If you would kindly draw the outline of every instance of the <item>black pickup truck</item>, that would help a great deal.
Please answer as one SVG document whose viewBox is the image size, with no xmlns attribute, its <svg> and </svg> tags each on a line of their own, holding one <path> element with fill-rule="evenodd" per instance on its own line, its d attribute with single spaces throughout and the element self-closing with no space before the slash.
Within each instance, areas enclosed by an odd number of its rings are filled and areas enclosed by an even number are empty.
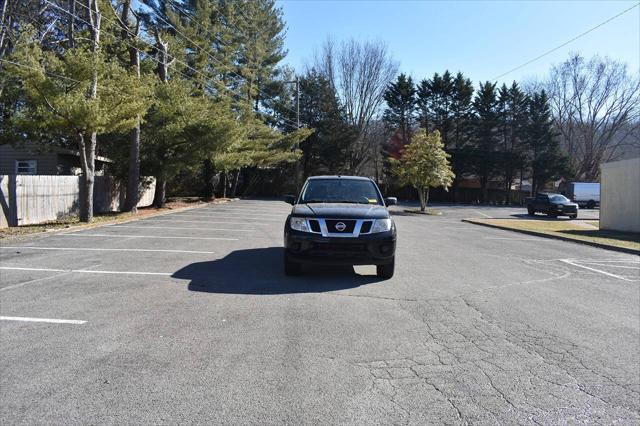
<svg viewBox="0 0 640 426">
<path fill-rule="evenodd" d="M 535 197 L 531 197 L 526 199 L 528 214 L 532 216 L 539 212 L 540 213 L 544 213 L 551 217 L 563 216 L 567 216 L 572 219 L 578 218 L 578 205 L 572 202 L 564 196 L 560 194 L 548 193 L 538 193 Z"/>
<path fill-rule="evenodd" d="M 287 218 L 284 229 L 285 252 L 284 257 L 284 266 L 286 275 L 298 275 L 301 271 L 301 266 L 306 263 L 354 265 L 376 264 L 378 276 L 385 279 L 391 278 L 394 273 L 396 238 L 396 227 L 386 207 L 398 203 L 395 197 L 383 198 L 376 184 L 369 178 L 350 176 L 316 176 L 308 179 L 303 187 L 299 197 L 287 196 L 286 200 L 293 205 L 291 213 Z"/>
</svg>

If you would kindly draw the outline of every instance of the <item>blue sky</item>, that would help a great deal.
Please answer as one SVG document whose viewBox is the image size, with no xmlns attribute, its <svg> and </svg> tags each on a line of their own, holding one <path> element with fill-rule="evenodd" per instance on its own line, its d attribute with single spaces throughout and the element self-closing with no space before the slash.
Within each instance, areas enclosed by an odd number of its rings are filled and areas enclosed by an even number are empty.
<svg viewBox="0 0 640 426">
<path fill-rule="evenodd" d="M 419 80 L 445 70 L 461 71 L 475 83 L 493 78 L 563 43 L 639 2 L 637 1 L 450 1 L 293 0 L 279 0 L 287 26 L 286 48 L 290 51 L 285 62 L 300 71 L 329 35 L 337 42 L 351 38 L 384 41 L 395 59 L 399 61 L 401 70 Z M 563 60 L 572 52 L 579 52 L 586 56 L 597 54 L 626 62 L 632 72 L 638 73 L 640 69 L 640 6 L 632 10 L 556 52 L 504 77 L 500 81 L 524 80 L 545 75 L 551 65 Z"/>
</svg>

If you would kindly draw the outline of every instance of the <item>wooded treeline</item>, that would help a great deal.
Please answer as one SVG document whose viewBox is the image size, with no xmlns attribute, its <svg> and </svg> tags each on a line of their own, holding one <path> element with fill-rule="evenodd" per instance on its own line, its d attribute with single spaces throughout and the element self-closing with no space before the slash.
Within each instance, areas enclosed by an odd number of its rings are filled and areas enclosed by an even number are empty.
<svg viewBox="0 0 640 426">
<path fill-rule="evenodd" d="M 114 159 L 111 173 L 129 183 L 127 207 L 134 210 L 140 176 L 151 175 L 158 177 L 156 205 L 162 205 L 168 191 L 182 195 L 282 194 L 295 191 L 306 176 L 321 174 L 355 174 L 371 176 L 386 187 L 397 183 L 390 172 L 389 158 L 397 158 L 417 130 L 439 131 L 455 175 L 450 198 L 456 200 L 463 180 L 476 179 L 481 185 L 477 200 L 488 201 L 488 188 L 499 181 L 504 193 L 502 201 L 510 202 L 512 184 L 527 179 L 533 191 L 556 179 L 598 180 L 600 163 L 640 153 L 640 82 L 623 64 L 606 58 L 573 56 L 551 69 L 546 80 L 501 85 L 491 82 L 473 84 L 465 74 L 446 71 L 416 82 L 402 73 L 383 42 L 327 41 L 300 75 L 283 65 L 285 28 L 282 12 L 271 0 L 30 0 L 2 2 L 0 44 L 0 142 L 36 141 L 42 144 L 75 148 L 81 153 L 83 182 L 88 189 L 92 186 L 96 153 Z M 91 212 L 89 196 L 82 205 L 85 217 Z"/>
<path fill-rule="evenodd" d="M 588 60 L 573 54 L 566 62 L 552 68 L 548 80 L 528 84 L 526 91 L 515 81 L 509 86 L 487 81 L 474 88 L 473 83 L 460 72 L 455 75 L 447 71 L 414 84 L 411 78 L 401 73 L 385 93 L 386 106 L 384 120 L 392 135 L 383 148 L 387 155 L 397 159 L 417 128 L 440 132 L 456 176 L 453 185 L 453 198 L 457 200 L 459 183 L 465 178 L 477 178 L 480 186 L 479 200 L 486 203 L 489 181 L 502 184 L 503 202 L 512 203 L 512 188 L 515 182 L 530 181 L 530 193 L 535 193 L 551 181 L 563 178 L 567 180 L 598 181 L 599 165 L 628 155 L 640 155 L 640 89 L 638 77 L 627 73 L 625 65 L 608 59 L 594 58 Z"/>
</svg>

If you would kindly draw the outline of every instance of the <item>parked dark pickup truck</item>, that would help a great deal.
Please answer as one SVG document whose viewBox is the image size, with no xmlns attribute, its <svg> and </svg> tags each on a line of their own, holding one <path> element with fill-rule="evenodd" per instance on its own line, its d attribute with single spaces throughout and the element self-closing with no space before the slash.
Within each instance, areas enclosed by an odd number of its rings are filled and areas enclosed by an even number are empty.
<svg viewBox="0 0 640 426">
<path fill-rule="evenodd" d="M 567 216 L 572 219 L 578 218 L 578 205 L 572 202 L 564 196 L 560 194 L 548 193 L 539 193 L 534 197 L 526 198 L 528 214 L 533 216 L 536 212 L 544 213 L 552 217 L 563 216 Z"/>
</svg>

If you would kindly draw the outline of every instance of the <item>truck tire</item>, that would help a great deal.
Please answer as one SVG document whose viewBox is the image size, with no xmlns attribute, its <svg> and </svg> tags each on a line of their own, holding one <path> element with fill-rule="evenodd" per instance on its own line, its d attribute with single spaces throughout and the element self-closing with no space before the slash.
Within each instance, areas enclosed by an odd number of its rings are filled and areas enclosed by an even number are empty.
<svg viewBox="0 0 640 426">
<path fill-rule="evenodd" d="M 569 215 L 569 219 L 577 219 L 578 215 L 576 214 L 572 214 L 574 215 Z"/>
<path fill-rule="evenodd" d="M 300 275 L 302 270 L 302 266 L 300 263 L 290 260 L 288 255 L 285 252 L 284 257 L 284 269 L 285 275 L 289 276 L 293 276 Z"/>
<path fill-rule="evenodd" d="M 394 255 L 391 262 L 387 264 L 381 265 L 376 265 L 376 269 L 377 275 L 379 278 L 388 279 L 392 278 L 394 274 L 395 264 L 395 257 Z"/>
<path fill-rule="evenodd" d="M 532 207 L 528 207 L 527 210 L 529 216 L 534 216 L 536 212 L 535 211 Z"/>
<path fill-rule="evenodd" d="M 595 201 L 593 200 L 589 200 L 586 205 L 586 208 L 590 209 L 594 209 L 596 205 Z"/>
</svg>

